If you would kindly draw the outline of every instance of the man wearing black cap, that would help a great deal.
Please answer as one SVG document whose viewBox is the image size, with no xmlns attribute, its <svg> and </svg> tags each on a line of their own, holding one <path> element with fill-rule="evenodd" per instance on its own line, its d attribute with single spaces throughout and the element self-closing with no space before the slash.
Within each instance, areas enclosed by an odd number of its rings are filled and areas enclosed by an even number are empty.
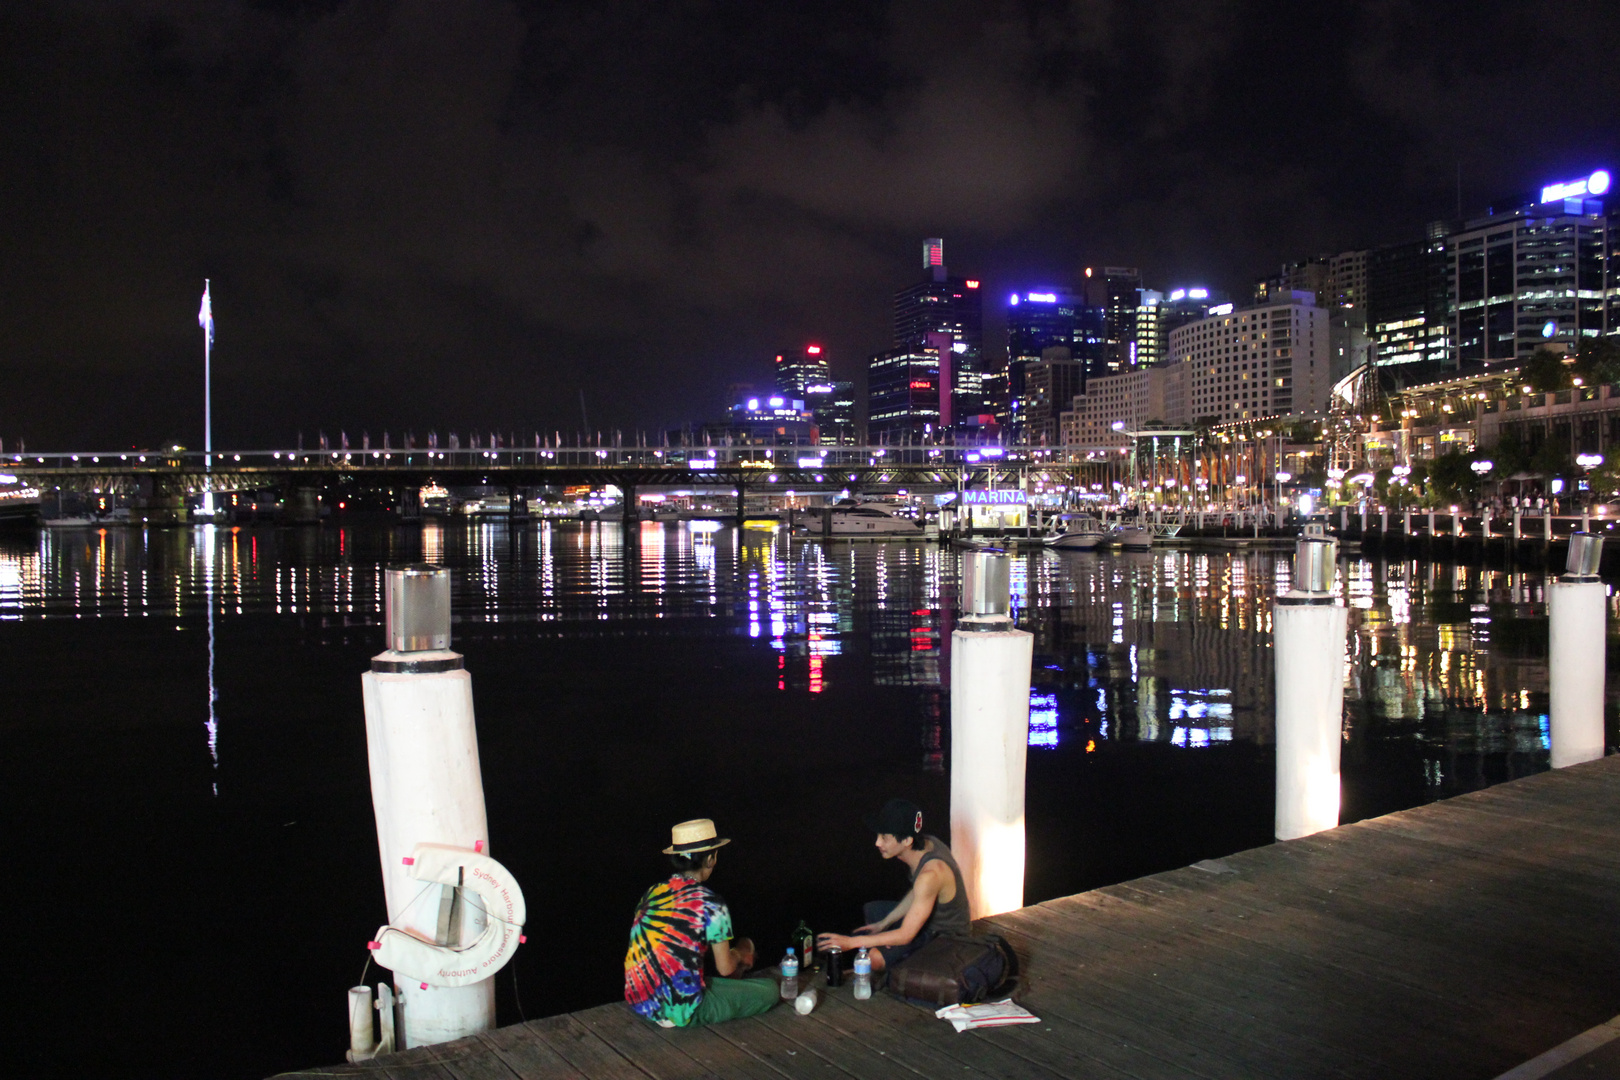
<svg viewBox="0 0 1620 1080">
<path fill-rule="evenodd" d="M 912 887 L 899 902 L 869 902 L 865 906 L 866 925 L 857 928 L 852 936 L 823 934 L 818 937 L 818 948 L 869 949 L 874 973 L 896 965 L 939 934 L 969 932 L 971 924 L 966 886 L 949 847 L 936 837 L 923 833 L 923 814 L 915 804 L 899 798 L 889 800 L 875 817 L 866 818 L 867 827 L 876 834 L 875 846 L 884 859 L 900 859 L 910 870 Z"/>
</svg>

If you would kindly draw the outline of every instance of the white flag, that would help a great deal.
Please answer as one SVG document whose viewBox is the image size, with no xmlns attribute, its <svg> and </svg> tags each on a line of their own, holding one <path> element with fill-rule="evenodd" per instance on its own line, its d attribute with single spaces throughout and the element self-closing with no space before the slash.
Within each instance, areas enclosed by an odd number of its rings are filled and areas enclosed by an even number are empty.
<svg viewBox="0 0 1620 1080">
<path fill-rule="evenodd" d="M 208 282 L 205 278 L 205 289 L 202 299 L 198 318 L 199 326 L 206 330 L 208 344 L 213 345 L 215 338 L 214 322 L 212 314 Z"/>
</svg>

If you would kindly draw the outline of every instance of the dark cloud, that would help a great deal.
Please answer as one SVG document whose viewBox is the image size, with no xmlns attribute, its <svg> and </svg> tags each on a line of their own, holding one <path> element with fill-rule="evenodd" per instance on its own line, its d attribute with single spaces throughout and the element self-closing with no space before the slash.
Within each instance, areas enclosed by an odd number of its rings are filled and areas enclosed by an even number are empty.
<svg viewBox="0 0 1620 1080">
<path fill-rule="evenodd" d="M 1453 208 L 1458 164 L 1470 207 L 1559 174 L 1616 162 L 1613 6 L 1411 3 L 1280 7 L 1250 2 L 767 5 L 730 3 L 144 2 L 46 2 L 0 13 L 0 436 L 56 445 L 198 439 L 200 345 L 193 321 L 202 277 L 213 277 L 219 326 L 216 427 L 227 442 L 279 443 L 297 429 L 575 427 L 583 389 L 595 424 L 650 428 L 714 414 L 726 383 L 765 376 L 765 358 L 778 345 L 819 339 L 849 375 L 886 340 L 889 293 L 912 278 L 921 237 L 945 235 L 950 264 L 998 284 L 1071 276 L 1086 264 L 1140 264 L 1152 282 L 1202 280 L 1236 290 L 1286 258 L 1402 239 Z"/>
</svg>

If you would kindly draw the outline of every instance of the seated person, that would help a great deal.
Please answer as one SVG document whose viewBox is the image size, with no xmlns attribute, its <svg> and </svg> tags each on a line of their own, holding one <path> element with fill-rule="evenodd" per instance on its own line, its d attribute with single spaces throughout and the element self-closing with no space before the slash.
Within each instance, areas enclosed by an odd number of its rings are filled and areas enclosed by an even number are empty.
<svg viewBox="0 0 1620 1080">
<path fill-rule="evenodd" d="M 698 819 L 673 826 L 671 847 L 664 849 L 677 873 L 646 891 L 637 908 L 625 962 L 625 1000 L 636 1013 L 664 1027 L 683 1027 L 708 1024 L 763 1013 L 780 1000 L 776 978 L 722 978 L 711 983 L 705 979 L 704 958 L 712 945 L 717 972 L 722 976 L 741 976 L 754 964 L 753 945 L 745 939 L 732 943 L 732 919 L 723 898 L 705 884 L 717 866 L 717 850 L 730 842 L 717 836 L 712 819 Z"/>
<path fill-rule="evenodd" d="M 884 859 L 898 859 L 910 869 L 912 887 L 899 902 L 872 902 L 865 905 L 866 925 L 857 928 L 853 935 L 819 934 L 817 948 L 869 949 L 873 973 L 895 966 L 941 933 L 970 933 L 971 923 L 966 886 L 949 847 L 936 837 L 922 833 L 922 813 L 916 805 L 903 799 L 890 799 L 875 818 L 866 819 L 867 827 L 877 834 L 875 845 Z"/>
</svg>

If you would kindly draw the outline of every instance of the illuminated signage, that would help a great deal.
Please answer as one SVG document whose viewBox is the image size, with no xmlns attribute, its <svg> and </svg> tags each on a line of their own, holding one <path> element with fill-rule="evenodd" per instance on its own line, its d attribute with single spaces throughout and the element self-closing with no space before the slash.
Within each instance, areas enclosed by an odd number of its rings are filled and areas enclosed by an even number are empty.
<svg viewBox="0 0 1620 1080">
<path fill-rule="evenodd" d="M 964 505 L 975 506 L 1023 506 L 1028 502 L 1025 491 L 1014 489 L 970 489 L 963 492 L 962 498 Z"/>
<path fill-rule="evenodd" d="M 749 411 L 755 411 L 759 409 L 759 398 L 749 398 L 746 406 Z"/>
<path fill-rule="evenodd" d="M 822 466 L 824 462 L 823 457 L 800 457 L 797 462 L 799 468 L 818 468 Z"/>
<path fill-rule="evenodd" d="M 1587 195 L 1603 195 L 1609 190 L 1611 179 L 1609 172 L 1601 169 L 1582 179 L 1544 186 L 1541 192 L 1541 202 L 1545 203 L 1580 197 Z"/>
<path fill-rule="evenodd" d="M 954 342 L 951 347 L 952 351 L 958 354 L 963 354 L 967 351 L 968 345 L 964 342 Z"/>
<path fill-rule="evenodd" d="M 773 408 L 781 408 L 784 404 L 784 399 L 780 397 L 773 397 L 768 400 L 769 405 Z"/>
<path fill-rule="evenodd" d="M 1208 290 L 1204 288 L 1193 288 L 1188 290 L 1188 297 L 1192 299 L 1208 299 Z"/>
<path fill-rule="evenodd" d="M 692 459 L 688 461 L 688 468 L 694 470 L 711 470 L 716 467 L 717 461 L 713 458 L 707 459 Z"/>
<path fill-rule="evenodd" d="M 1184 289 L 1178 289 L 1170 292 L 1169 299 L 1172 301 L 1179 301 L 1185 299 L 1187 295 L 1187 291 Z"/>
<path fill-rule="evenodd" d="M 805 388 L 806 394 L 829 394 L 834 392 L 834 388 L 829 385 L 810 385 Z"/>
<path fill-rule="evenodd" d="M 1058 300 L 1055 293 L 1027 293 L 1024 297 L 1029 302 L 1054 303 Z"/>
<path fill-rule="evenodd" d="M 966 280 L 965 284 L 968 289 L 978 289 L 982 283 L 978 280 L 971 279 Z"/>
<path fill-rule="evenodd" d="M 1234 304 L 1230 303 L 1225 303 L 1208 308 L 1207 314 L 1211 316 L 1228 315 L 1234 310 Z"/>
<path fill-rule="evenodd" d="M 807 347 L 807 353 L 811 355 L 818 355 L 822 352 L 822 348 L 818 345 L 811 345 Z"/>
<path fill-rule="evenodd" d="M 1009 303 L 1014 306 L 1019 304 L 1020 300 L 1019 295 L 1015 293 L 1010 296 Z"/>
<path fill-rule="evenodd" d="M 928 381 L 919 381 L 915 380 L 910 383 L 910 389 L 921 389 L 926 390 L 933 389 L 933 384 Z"/>
</svg>

